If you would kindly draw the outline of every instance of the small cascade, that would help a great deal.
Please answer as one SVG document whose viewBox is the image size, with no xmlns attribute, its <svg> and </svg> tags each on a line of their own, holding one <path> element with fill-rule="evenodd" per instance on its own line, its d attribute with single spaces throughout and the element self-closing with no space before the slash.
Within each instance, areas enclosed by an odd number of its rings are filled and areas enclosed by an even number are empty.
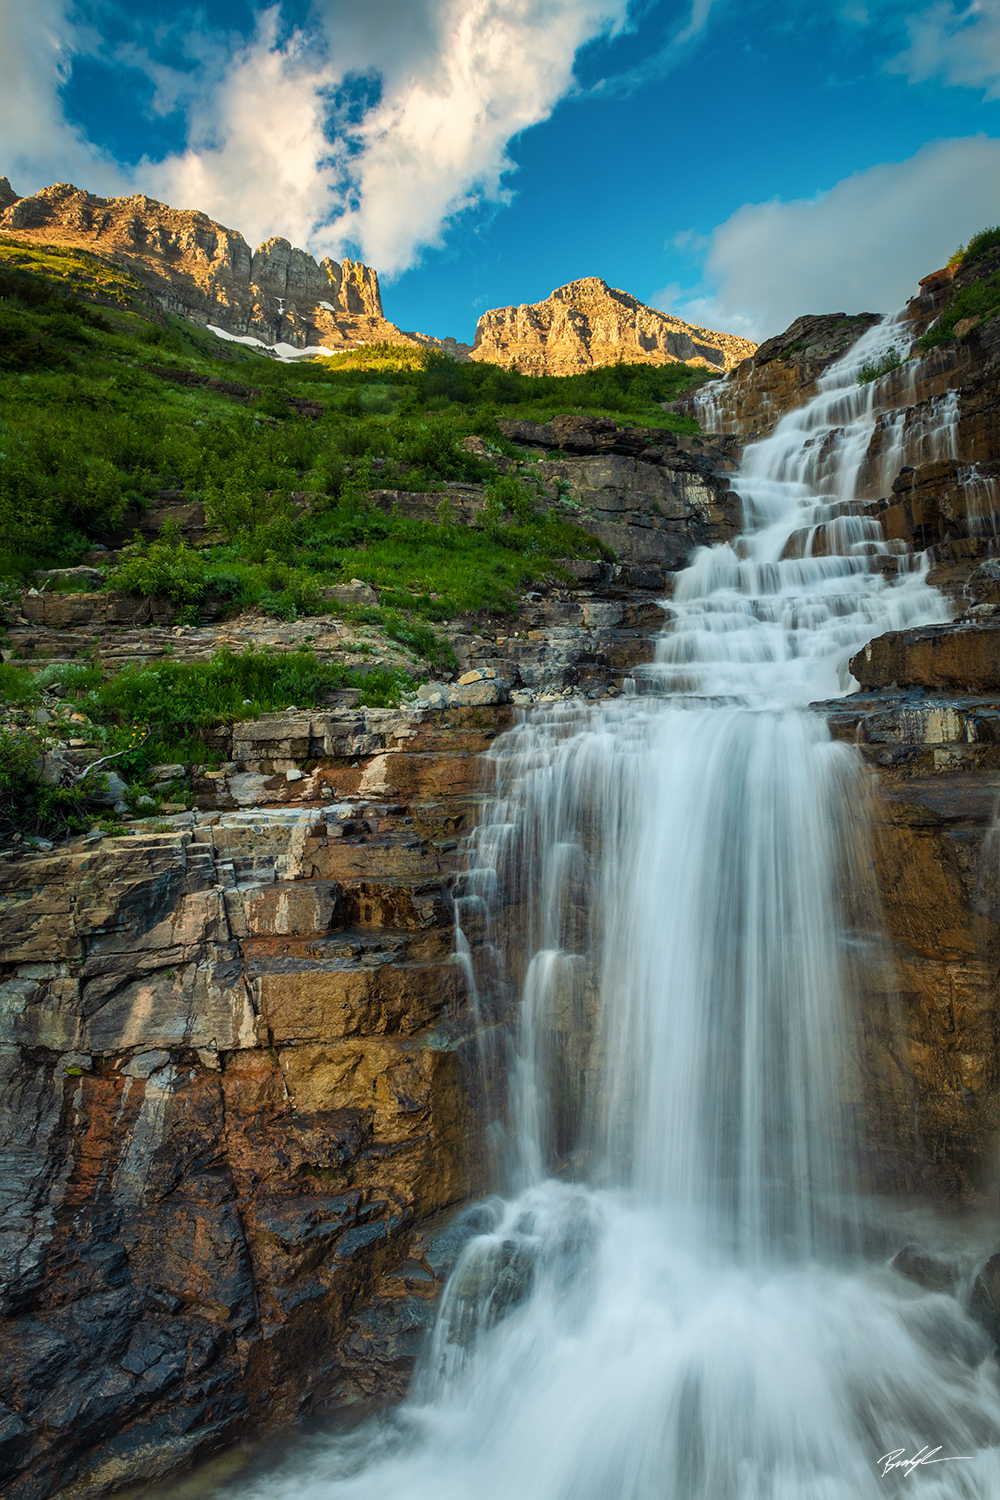
<svg viewBox="0 0 1000 1500">
<path fill-rule="evenodd" d="M 1000 532 L 1000 487 L 995 476 L 982 473 L 980 464 L 967 464 L 959 466 L 958 479 L 966 498 L 966 513 L 971 534 L 990 539 L 990 555 L 995 551 L 994 544 Z"/>
<path fill-rule="evenodd" d="M 880 381 L 858 385 L 858 370 L 899 341 L 899 319 L 885 319 L 823 376 L 815 399 L 746 451 L 735 485 L 744 502 L 745 533 L 733 543 L 701 551 L 677 581 L 669 623 L 634 695 L 602 704 L 562 703 L 532 714 L 495 744 L 496 797 L 475 836 L 457 904 L 460 926 L 478 940 L 458 953 L 473 974 L 482 1022 L 506 1039 L 506 1117 L 495 1116 L 501 1194 L 485 1203 L 445 1291 L 433 1339 L 408 1401 L 389 1419 L 294 1454 L 284 1470 L 235 1487 L 242 1500 L 720 1500 L 882 1500 L 890 1484 L 879 1464 L 891 1452 L 938 1448 L 942 1462 L 909 1473 L 905 1488 L 918 1500 L 994 1500 L 1000 1492 L 1000 1384 L 989 1341 L 953 1298 L 920 1290 L 883 1266 L 878 1230 L 855 1177 L 868 1087 L 856 1040 L 865 974 L 880 955 L 877 908 L 869 891 L 865 778 L 858 758 L 807 704 L 850 690 L 849 659 L 868 639 L 888 629 L 947 619 L 948 605 L 927 583 L 925 562 L 885 543 L 858 490 L 881 408 Z M 921 437 L 903 431 L 892 453 L 948 443 L 954 408 L 942 400 Z M 513 1021 L 504 1027 L 513 988 L 521 995 Z"/>
</svg>

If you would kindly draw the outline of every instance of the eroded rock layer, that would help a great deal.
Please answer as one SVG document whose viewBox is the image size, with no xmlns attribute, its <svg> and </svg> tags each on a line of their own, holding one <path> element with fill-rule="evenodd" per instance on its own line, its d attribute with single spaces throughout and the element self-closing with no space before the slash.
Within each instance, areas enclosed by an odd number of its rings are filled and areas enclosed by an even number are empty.
<svg viewBox="0 0 1000 1500">
<path fill-rule="evenodd" d="M 278 716 L 243 728 L 238 776 L 204 779 L 193 811 L 157 832 L 78 841 L 48 856 L 6 866 L 0 908 L 3 956 L 3 1212 L 0 1231 L 4 1384 L 0 1453 L 7 1497 L 44 1495 L 73 1480 L 87 1493 L 148 1479 L 254 1425 L 274 1426 L 324 1402 L 399 1394 L 414 1352 L 405 1332 L 425 1327 L 441 1269 L 419 1229 L 481 1182 L 467 1057 L 474 1027 L 461 970 L 452 957 L 451 879 L 459 834 L 472 818 L 482 772 L 478 758 L 511 710 L 492 707 Z M 252 788 L 258 801 L 250 813 L 211 811 Z M 320 767 L 308 776 L 284 771 L 310 758 Z M 281 806 L 262 807 L 271 786 Z M 379 1317 L 392 1332 L 375 1338 Z"/>
</svg>

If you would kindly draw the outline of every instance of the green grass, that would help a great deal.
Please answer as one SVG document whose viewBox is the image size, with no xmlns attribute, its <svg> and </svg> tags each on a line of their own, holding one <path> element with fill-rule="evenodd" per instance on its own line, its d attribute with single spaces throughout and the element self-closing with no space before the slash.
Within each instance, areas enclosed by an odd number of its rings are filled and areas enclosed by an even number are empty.
<svg viewBox="0 0 1000 1500">
<path fill-rule="evenodd" d="M 892 371 L 901 367 L 904 361 L 898 349 L 894 347 L 888 351 L 880 359 L 867 362 L 860 369 L 858 375 L 858 384 L 865 384 L 874 382 Z"/>
<path fill-rule="evenodd" d="M 955 292 L 936 322 L 919 340 L 919 346 L 926 351 L 954 337 L 957 324 L 968 317 L 987 318 L 1000 314 L 1000 270 L 987 279 L 970 283 Z"/>
<path fill-rule="evenodd" d="M 252 649 L 239 654 L 223 649 L 207 662 L 166 662 L 129 668 L 106 680 L 95 666 L 58 664 L 36 675 L 11 663 L 0 663 L 0 706 L 27 710 L 42 704 L 42 688 L 58 683 L 65 689 L 59 704 L 86 716 L 92 727 L 58 720 L 44 727 L 49 736 L 83 736 L 103 754 L 115 756 L 105 769 L 117 771 L 129 784 L 131 802 L 152 793 L 148 772 L 155 763 L 210 764 L 219 758 L 201 737 L 212 728 L 289 707 L 312 708 L 328 705 L 331 694 L 342 688 L 359 688 L 363 704 L 380 707 L 394 705 L 414 681 L 399 669 L 380 667 L 362 669 L 320 662 L 306 649 L 282 654 Z M 83 831 L 95 822 L 95 808 L 89 800 L 103 773 L 91 773 L 74 786 L 48 786 L 41 780 L 43 731 L 30 722 L 0 728 L 0 838 L 16 832 L 61 836 Z M 173 800 L 177 788 L 168 788 L 167 800 Z M 402 633 L 412 628 L 400 622 Z"/>
<path fill-rule="evenodd" d="M 472 529 L 442 520 L 406 521 L 367 504 L 370 488 L 433 492 L 452 482 L 498 485 L 496 470 L 463 446 L 472 433 L 509 457 L 517 452 L 496 426 L 504 415 L 546 420 L 557 413 L 588 410 L 630 424 L 692 428 L 691 420 L 664 413 L 659 404 L 704 378 L 686 366 L 619 366 L 570 377 L 529 377 L 480 363 L 458 363 L 431 351 L 400 351 L 381 345 L 337 360 L 284 366 L 173 319 L 164 327 L 133 312 L 113 310 L 114 323 L 76 295 L 100 282 L 101 263 L 80 253 L 24 249 L 32 270 L 0 263 L 0 581 L 31 583 L 36 568 L 73 566 L 93 542 L 106 540 L 166 488 L 204 499 L 217 542 L 208 549 L 183 547 L 177 535 L 129 546 L 111 585 L 138 594 L 161 594 L 194 611 L 209 596 L 233 610 L 253 605 L 287 620 L 320 608 L 317 590 L 358 576 L 388 591 L 387 609 L 428 621 L 480 610 L 512 610 L 526 583 L 558 576 L 559 559 L 593 554 L 597 545 L 542 503 L 530 482 L 510 482 L 499 512 Z M 243 398 L 159 377 L 164 368 L 198 378 L 240 376 Z M 319 420 L 300 415 L 289 402 L 306 397 L 323 407 Z M 291 501 L 297 491 L 311 497 L 306 507 Z"/>
</svg>

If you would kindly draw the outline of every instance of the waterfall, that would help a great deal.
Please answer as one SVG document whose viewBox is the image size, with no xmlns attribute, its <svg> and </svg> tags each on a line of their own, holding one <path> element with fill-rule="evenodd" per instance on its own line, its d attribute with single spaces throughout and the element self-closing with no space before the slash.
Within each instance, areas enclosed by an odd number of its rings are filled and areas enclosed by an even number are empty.
<svg viewBox="0 0 1000 1500">
<path fill-rule="evenodd" d="M 243 1500 L 740 1500 L 867 1500 L 904 1491 L 929 1500 L 994 1500 L 1000 1492 L 1000 1388 L 988 1341 L 952 1298 L 913 1287 L 881 1262 L 856 1178 L 866 1083 L 853 1040 L 866 956 L 879 945 L 866 895 L 865 774 L 852 748 L 834 742 L 808 703 L 850 690 L 849 657 L 881 631 L 948 618 L 946 603 L 926 582 L 926 564 L 889 547 L 857 497 L 877 425 L 888 431 L 879 382 L 858 386 L 858 369 L 900 340 L 898 319 L 875 326 L 822 378 L 817 396 L 746 452 L 735 485 L 744 501 L 745 535 L 700 552 L 678 582 L 655 660 L 622 700 L 536 710 L 495 745 L 493 808 L 476 836 L 458 903 L 461 925 L 487 931 L 476 1001 L 485 1024 L 502 1017 L 505 986 L 519 985 L 499 1160 L 502 1193 L 488 1201 L 446 1287 L 433 1339 L 408 1401 L 388 1419 L 295 1452 L 283 1469 L 235 1486 Z M 945 1461 L 883 1476 L 885 1455 L 927 1448 Z M 908 440 L 902 431 L 885 452 L 895 465 Z"/>
</svg>

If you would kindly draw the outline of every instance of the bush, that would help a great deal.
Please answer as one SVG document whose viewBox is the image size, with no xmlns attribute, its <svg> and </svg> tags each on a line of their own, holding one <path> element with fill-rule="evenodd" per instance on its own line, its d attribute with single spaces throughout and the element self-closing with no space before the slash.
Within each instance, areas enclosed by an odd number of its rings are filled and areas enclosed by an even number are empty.
<svg viewBox="0 0 1000 1500">
<path fill-rule="evenodd" d="M 39 701 L 38 686 L 35 677 L 28 669 L 19 667 L 11 663 L 0 662 L 0 702 L 21 706 Z"/>
<path fill-rule="evenodd" d="M 991 226 L 979 232 L 971 238 L 966 247 L 962 256 L 962 264 L 970 263 L 978 259 L 989 250 L 1000 244 L 1000 226 Z"/>
<path fill-rule="evenodd" d="M 191 603 L 201 598 L 206 590 L 206 562 L 202 555 L 181 539 L 178 530 L 166 525 L 157 540 L 149 544 L 140 538 L 123 548 L 123 560 L 108 573 L 108 586 L 115 590 L 144 597 L 163 596 L 178 604 Z"/>
<path fill-rule="evenodd" d="M 8 837 L 15 832 L 60 836 L 84 830 L 92 821 L 87 808 L 89 789 L 84 783 L 69 787 L 49 786 L 41 780 L 43 749 L 35 736 L 28 731 L 0 727 L 0 837 Z"/>
<path fill-rule="evenodd" d="M 865 363 L 858 372 L 858 384 L 864 384 L 873 382 L 896 369 L 901 367 L 904 362 L 898 349 L 894 347 L 879 359 Z"/>
</svg>

